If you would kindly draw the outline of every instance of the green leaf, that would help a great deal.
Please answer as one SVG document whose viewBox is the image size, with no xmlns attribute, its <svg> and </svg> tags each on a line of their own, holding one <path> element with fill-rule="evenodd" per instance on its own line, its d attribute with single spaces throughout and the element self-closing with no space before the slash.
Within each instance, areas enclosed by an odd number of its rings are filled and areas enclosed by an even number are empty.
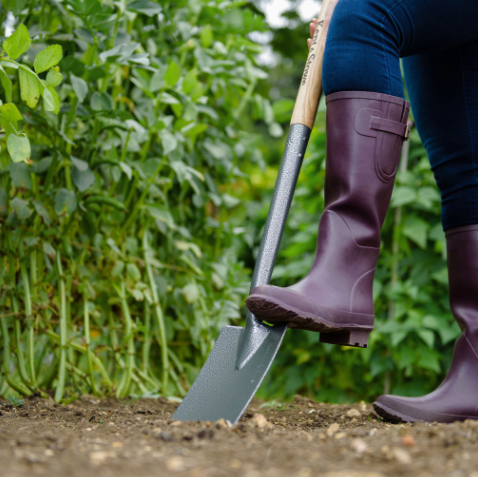
<svg viewBox="0 0 478 477">
<path fill-rule="evenodd" d="M 22 69 L 19 69 L 19 75 L 21 94 L 21 98 L 26 102 L 29 107 L 34 108 L 38 102 L 40 95 L 40 91 L 38 81 L 35 75 L 26 71 Z"/>
<path fill-rule="evenodd" d="M 0 189 L 0 217 L 3 217 L 7 215 L 7 211 L 8 203 L 6 191 L 4 189 Z"/>
<path fill-rule="evenodd" d="M 5 96 L 7 101 L 10 102 L 12 101 L 12 82 L 2 67 L 0 65 L 0 81 L 2 85 L 5 92 Z"/>
<path fill-rule="evenodd" d="M 13 184 L 15 187 L 20 188 L 31 190 L 33 186 L 32 178 L 31 178 L 29 166 L 23 162 L 17 163 L 11 162 L 9 168 L 9 174 Z"/>
<path fill-rule="evenodd" d="M 27 163 L 31 162 L 30 157 L 31 153 L 30 144 L 28 138 L 24 135 L 17 135 L 13 133 L 8 136 L 7 142 L 7 149 L 11 157 L 13 162 L 17 163 L 21 162 L 25 162 Z"/>
<path fill-rule="evenodd" d="M 131 263 L 128 263 L 127 266 L 127 273 L 130 278 L 135 281 L 139 281 L 141 278 L 141 274 L 138 268 L 135 264 Z"/>
<path fill-rule="evenodd" d="M 33 202 L 35 209 L 37 213 L 43 220 L 46 225 L 49 226 L 51 225 L 51 218 L 47 210 L 43 204 L 39 201 L 35 200 L 33 200 Z"/>
<path fill-rule="evenodd" d="M 432 330 L 420 329 L 422 330 L 417 330 L 417 333 L 424 342 L 431 348 L 433 348 L 434 343 L 435 339 L 435 335 Z"/>
<path fill-rule="evenodd" d="M 198 287 L 195 283 L 188 283 L 183 289 L 183 294 L 186 301 L 186 302 L 191 304 L 198 300 L 198 299 L 200 295 Z"/>
<path fill-rule="evenodd" d="M 13 34 L 5 40 L 3 44 L 3 48 L 9 57 L 13 60 L 15 60 L 28 50 L 31 43 L 28 31 L 24 24 L 20 24 L 17 28 Z"/>
<path fill-rule="evenodd" d="M 77 208 L 77 203 L 76 196 L 73 191 L 70 191 L 64 188 L 59 188 L 55 196 L 55 202 L 54 209 L 58 216 L 68 215 L 72 213 Z"/>
<path fill-rule="evenodd" d="M 164 78 L 167 84 L 171 86 L 174 86 L 177 82 L 181 76 L 181 70 L 179 66 L 173 61 L 171 61 L 167 70 Z"/>
<path fill-rule="evenodd" d="M 28 207 L 28 202 L 25 200 L 15 197 L 11 202 L 11 208 L 13 213 L 18 219 L 22 221 L 28 218 L 32 213 L 32 212 Z"/>
<path fill-rule="evenodd" d="M 62 83 L 63 78 L 62 74 L 59 71 L 59 67 L 54 67 L 49 70 L 46 79 L 46 86 L 49 87 L 55 87 Z"/>
<path fill-rule="evenodd" d="M 174 228 L 175 226 L 174 221 L 169 211 L 166 210 L 154 205 L 147 205 L 145 208 L 154 219 L 158 220 L 163 223 L 169 226 L 167 227 Z"/>
<path fill-rule="evenodd" d="M 95 180 L 95 176 L 93 172 L 89 169 L 82 171 L 75 167 L 72 172 L 72 178 L 73 182 L 76 186 L 80 192 L 84 192 L 93 184 Z"/>
<path fill-rule="evenodd" d="M 173 151 L 177 146 L 178 142 L 175 136 L 170 131 L 166 130 L 162 130 L 160 133 L 161 141 L 163 148 L 163 154 L 166 155 Z"/>
<path fill-rule="evenodd" d="M 182 88 L 185 93 L 188 94 L 193 90 L 197 83 L 197 74 L 196 70 L 193 69 L 188 72 L 184 77 L 182 83 Z"/>
<path fill-rule="evenodd" d="M 17 134 L 18 126 L 18 121 L 23 119 L 15 104 L 11 103 L 8 103 L 0 106 L 0 124 L 4 127 L 7 138 L 11 134 Z"/>
<path fill-rule="evenodd" d="M 209 47 L 212 44 L 213 40 L 213 34 L 212 29 L 210 25 L 207 25 L 202 28 L 200 35 L 201 45 L 205 48 Z"/>
<path fill-rule="evenodd" d="M 396 207 L 410 203 L 412 203 L 416 200 L 417 196 L 416 190 L 408 187 L 396 187 L 393 192 L 392 199 L 391 203 L 392 207 Z"/>
<path fill-rule="evenodd" d="M 0 112 L 4 119 L 9 122 L 15 125 L 15 128 L 17 123 L 17 122 L 23 120 L 23 117 L 14 103 L 7 103 L 0 106 Z"/>
<path fill-rule="evenodd" d="M 429 369 L 437 373 L 441 372 L 439 361 L 439 354 L 435 350 L 427 348 L 423 346 L 420 346 L 417 353 L 419 357 L 418 364 L 421 368 Z"/>
<path fill-rule="evenodd" d="M 83 75 L 85 71 L 85 65 L 81 61 L 74 57 L 70 55 L 63 58 L 60 63 L 60 67 L 63 72 L 68 72 L 72 73 L 78 77 Z"/>
<path fill-rule="evenodd" d="M 37 74 L 41 73 L 55 66 L 59 63 L 63 56 L 62 47 L 59 45 L 51 45 L 44 50 L 38 53 L 34 61 L 34 68 Z"/>
<path fill-rule="evenodd" d="M 76 169 L 77 169 L 82 172 L 86 171 L 89 167 L 88 162 L 84 161 L 73 156 L 70 156 L 70 158 Z"/>
<path fill-rule="evenodd" d="M 53 111 L 56 115 L 59 112 L 60 104 L 59 98 L 54 88 L 50 87 L 44 89 L 42 93 L 44 101 L 44 106 L 46 111 Z"/>
<path fill-rule="evenodd" d="M 269 131 L 269 133 L 272 137 L 277 138 L 281 137 L 284 133 L 284 132 L 281 126 L 276 122 L 272 122 L 274 123 L 270 124 L 268 129 Z"/>
<path fill-rule="evenodd" d="M 88 90 L 88 86 L 86 82 L 81 78 L 74 76 L 76 75 L 70 74 L 71 79 L 71 83 L 74 91 L 77 97 L 79 102 L 82 103 L 86 97 Z"/>
<path fill-rule="evenodd" d="M 295 102 L 290 99 L 283 99 L 277 101 L 272 105 L 272 109 L 275 119 L 280 123 L 286 122 L 290 119 Z"/>
<path fill-rule="evenodd" d="M 53 99 L 53 95 L 50 93 L 52 92 L 47 89 L 49 88 L 45 88 L 42 93 L 43 99 L 45 103 L 45 111 L 52 111 L 55 107 L 55 100 Z"/>
<path fill-rule="evenodd" d="M 425 249 L 427 244 L 427 232 L 429 227 L 427 223 L 423 220 L 415 216 L 410 216 L 405 220 L 403 228 L 403 234 L 423 249 Z"/>
<path fill-rule="evenodd" d="M 159 4 L 149 0 L 137 0 L 127 4 L 126 9 L 127 10 L 132 12 L 144 14 L 151 17 L 162 12 L 162 8 Z"/>
<path fill-rule="evenodd" d="M 2 4 L 5 10 L 10 11 L 15 15 L 19 15 L 24 9 L 26 5 L 27 1 L 28 0 L 2 0 Z"/>
<path fill-rule="evenodd" d="M 91 98 L 90 103 L 91 108 L 95 111 L 111 111 L 113 108 L 113 101 L 111 97 L 108 93 L 104 93 L 94 92 Z"/>
</svg>

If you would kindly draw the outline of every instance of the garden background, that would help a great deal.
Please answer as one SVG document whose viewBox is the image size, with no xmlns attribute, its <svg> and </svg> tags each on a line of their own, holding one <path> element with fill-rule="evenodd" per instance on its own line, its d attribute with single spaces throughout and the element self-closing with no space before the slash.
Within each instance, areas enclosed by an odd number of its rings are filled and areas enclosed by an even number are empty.
<svg viewBox="0 0 478 477">
<path fill-rule="evenodd" d="M 0 144 L 0 396 L 16 399 L 35 392 L 50 393 L 57 402 L 68 402 L 83 394 L 127 396 L 183 396 L 201 368 L 223 324 L 243 324 L 247 292 L 307 50 L 308 25 L 297 15 L 297 1 L 283 14 L 284 26 L 272 28 L 258 5 L 244 1 L 58 0 L 2 0 L 0 18 L 3 51 L 0 60 L 0 122 L 2 129 Z M 374 287 L 377 324 L 367 350 L 320 344 L 316 333 L 290 331 L 259 393 L 264 399 L 282 401 L 298 393 L 329 402 L 371 400 L 384 391 L 412 395 L 425 393 L 439 384 L 450 362 L 453 342 L 460 332 L 449 311 L 444 234 L 440 222 L 440 198 L 422 145 L 415 129 L 404 151 L 390 210 L 382 233 L 382 247 Z M 322 103 L 304 163 L 273 277 L 273 284 L 289 285 L 307 273 L 313 259 L 318 224 L 323 206 L 325 147 L 325 109 Z"/>
</svg>

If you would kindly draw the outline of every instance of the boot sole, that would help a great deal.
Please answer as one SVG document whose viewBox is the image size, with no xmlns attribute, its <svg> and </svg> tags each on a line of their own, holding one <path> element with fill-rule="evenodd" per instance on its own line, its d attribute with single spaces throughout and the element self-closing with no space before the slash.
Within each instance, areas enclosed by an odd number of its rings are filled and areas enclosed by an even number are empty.
<svg viewBox="0 0 478 477">
<path fill-rule="evenodd" d="M 389 422 L 396 423 L 419 422 L 421 421 L 410 416 L 405 415 L 382 404 L 377 403 L 373 403 L 373 407 L 376 413 L 385 420 Z"/>
<path fill-rule="evenodd" d="M 320 342 L 339 345 L 364 348 L 368 348 L 368 340 L 373 327 L 362 326 L 351 323 L 338 325 L 329 321 L 322 317 L 302 310 L 292 309 L 278 300 L 274 302 L 267 298 L 255 295 L 247 297 L 246 302 L 247 308 L 259 319 L 272 324 L 280 324 L 289 323 L 289 328 L 318 332 L 320 333 Z M 370 319 L 370 315 L 364 315 L 356 314 L 361 317 L 366 316 Z"/>
<path fill-rule="evenodd" d="M 473 420 L 477 420 L 478 416 L 463 416 L 447 414 L 429 413 L 429 418 L 425 419 L 419 419 L 393 409 L 381 403 L 375 402 L 373 405 L 375 412 L 386 421 L 394 423 L 423 422 L 431 422 L 450 423 L 460 421 L 464 421 L 469 419 Z"/>
</svg>

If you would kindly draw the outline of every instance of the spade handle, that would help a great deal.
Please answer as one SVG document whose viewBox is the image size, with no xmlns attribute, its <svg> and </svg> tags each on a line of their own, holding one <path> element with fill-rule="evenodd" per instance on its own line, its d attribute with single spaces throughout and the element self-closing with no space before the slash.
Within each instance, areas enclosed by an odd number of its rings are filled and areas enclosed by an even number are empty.
<svg viewBox="0 0 478 477">
<path fill-rule="evenodd" d="M 301 80 L 297 97 L 291 120 L 291 124 L 302 124 L 312 129 L 315 119 L 322 91 L 322 69 L 327 27 L 336 4 L 338 0 L 324 0 L 318 18 L 317 25 Z"/>
<path fill-rule="evenodd" d="M 318 19 L 317 26 L 305 67 L 292 117 L 291 124 L 278 175 L 264 231 L 250 289 L 269 283 L 277 254 L 302 163 L 322 92 L 322 65 L 325 42 L 325 23 L 331 16 L 329 9 L 333 10 L 337 0 L 324 0 Z"/>
</svg>

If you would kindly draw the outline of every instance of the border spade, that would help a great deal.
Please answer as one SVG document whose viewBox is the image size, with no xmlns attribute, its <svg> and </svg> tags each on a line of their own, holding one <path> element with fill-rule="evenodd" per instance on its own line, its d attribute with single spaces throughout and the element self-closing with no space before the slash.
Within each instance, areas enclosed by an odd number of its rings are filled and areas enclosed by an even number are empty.
<svg viewBox="0 0 478 477">
<path fill-rule="evenodd" d="M 183 421 L 215 421 L 222 418 L 233 423 L 237 422 L 249 404 L 268 371 L 279 349 L 288 325 L 269 326 L 263 323 L 247 311 L 246 327 L 224 326 L 209 356 L 200 373 L 172 418 Z M 315 119 L 322 90 L 322 64 L 325 41 L 324 24 L 328 7 L 333 8 L 333 0 L 324 0 L 302 78 L 292 117 L 291 124 L 276 183 L 252 279 L 251 288 L 269 283 L 304 156 Z"/>
</svg>

